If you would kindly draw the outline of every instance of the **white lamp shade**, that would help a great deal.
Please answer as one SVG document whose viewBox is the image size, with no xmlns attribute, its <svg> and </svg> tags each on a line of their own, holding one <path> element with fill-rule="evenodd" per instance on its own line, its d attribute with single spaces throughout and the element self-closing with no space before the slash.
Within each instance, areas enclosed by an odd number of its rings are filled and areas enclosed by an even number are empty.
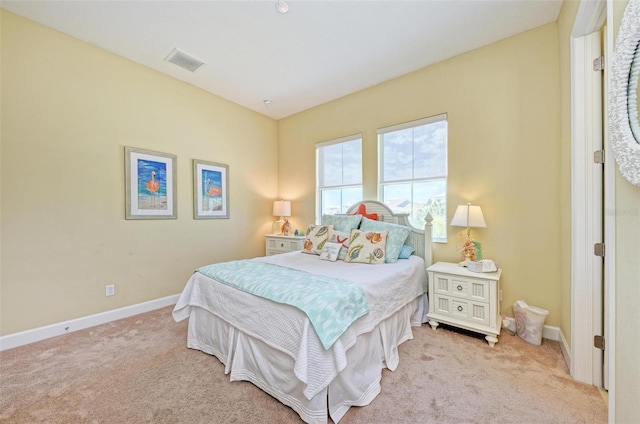
<svg viewBox="0 0 640 424">
<path fill-rule="evenodd" d="M 486 228 L 487 226 L 480 206 L 471 205 L 470 203 L 465 205 L 459 205 L 457 208 L 451 223 L 452 226 L 469 227 L 477 228 L 478 227 L 482 228 Z"/>
<path fill-rule="evenodd" d="M 273 208 L 273 216 L 284 217 L 290 217 L 291 215 L 291 202 L 289 201 L 284 200 L 280 200 L 278 201 L 274 201 Z"/>
</svg>

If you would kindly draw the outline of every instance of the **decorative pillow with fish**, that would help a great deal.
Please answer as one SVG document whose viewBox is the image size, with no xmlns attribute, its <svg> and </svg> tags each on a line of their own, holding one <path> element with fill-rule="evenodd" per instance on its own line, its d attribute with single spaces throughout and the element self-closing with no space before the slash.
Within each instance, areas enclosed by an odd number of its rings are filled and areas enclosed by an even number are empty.
<svg viewBox="0 0 640 424">
<path fill-rule="evenodd" d="M 386 263 L 392 263 L 397 262 L 401 250 L 410 233 L 410 229 L 407 227 L 391 223 L 379 221 L 374 221 L 363 217 L 360 227 L 360 230 L 365 231 L 388 231 L 389 235 L 388 235 L 386 255 Z"/>
<path fill-rule="evenodd" d="M 329 231 L 334 227 L 331 225 L 310 225 L 308 228 L 306 237 L 304 241 L 303 246 L 302 252 L 305 253 L 319 255 L 328 239 L 329 235 Z"/>
<path fill-rule="evenodd" d="M 386 244 L 388 235 L 388 231 L 363 231 L 353 229 L 350 234 L 348 251 L 344 261 L 354 263 L 381 264 L 385 264 Z"/>
</svg>

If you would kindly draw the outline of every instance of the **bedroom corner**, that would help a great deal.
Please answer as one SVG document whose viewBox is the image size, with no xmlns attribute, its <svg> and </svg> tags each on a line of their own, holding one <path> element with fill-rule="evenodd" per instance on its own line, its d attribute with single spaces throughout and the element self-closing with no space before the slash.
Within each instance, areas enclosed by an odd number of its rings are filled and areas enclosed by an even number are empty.
<svg viewBox="0 0 640 424">
<path fill-rule="evenodd" d="M 195 268 L 205 263 L 264 254 L 263 234 L 268 231 L 272 201 L 277 195 L 277 130 L 276 121 L 170 77 L 2 9 L 2 106 L 1 293 L 1 336 L 128 307 L 178 294 Z M 153 220 L 125 220 L 125 200 L 124 145 L 173 154 L 177 156 L 177 219 Z M 229 164 L 230 214 L 229 219 L 194 220 L 192 159 Z M 115 296 L 105 297 L 105 285 L 115 284 Z"/>
<path fill-rule="evenodd" d="M 315 219 L 315 192 L 314 155 L 315 143 L 355 134 L 362 134 L 363 195 L 365 199 L 378 199 L 378 142 L 377 129 L 396 124 L 447 113 L 449 140 L 447 195 L 449 223 L 457 205 L 471 201 L 482 206 L 489 229 L 478 229 L 478 236 L 483 242 L 483 254 L 504 266 L 502 313 L 512 316 L 511 304 L 521 298 L 550 311 L 547 325 L 559 326 L 561 322 L 561 250 L 556 238 L 561 231 L 560 213 L 561 185 L 559 145 L 560 141 L 559 63 L 558 28 L 553 22 L 460 55 L 397 78 L 280 120 L 278 124 L 280 152 L 279 159 L 279 190 L 293 200 L 298 215 L 296 225 L 307 225 Z M 448 243 L 434 243 L 435 261 L 458 261 L 456 246 L 464 242 L 465 233 L 454 227 L 449 227 Z M 530 267 L 528 258 L 544 263 L 546 267 Z"/>
</svg>

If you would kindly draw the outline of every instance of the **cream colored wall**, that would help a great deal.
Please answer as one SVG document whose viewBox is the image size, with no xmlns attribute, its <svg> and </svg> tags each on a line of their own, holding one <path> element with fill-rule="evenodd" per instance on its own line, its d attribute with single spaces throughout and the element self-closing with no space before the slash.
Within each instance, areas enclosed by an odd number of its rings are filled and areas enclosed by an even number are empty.
<svg viewBox="0 0 640 424">
<path fill-rule="evenodd" d="M 619 423 L 630 423 L 638 421 L 638 403 L 640 399 L 640 363 L 639 359 L 640 343 L 640 264 L 637 257 L 640 250 L 640 187 L 632 185 L 623 178 L 620 173 L 616 172 L 615 188 L 616 216 L 615 276 L 616 281 L 615 306 L 615 410 L 615 421 Z M 617 35 L 628 0 L 613 2 L 613 33 Z"/>
<path fill-rule="evenodd" d="M 189 85 L 2 10 L 2 83 L 1 244 L 1 334 L 3 335 L 180 293 L 193 270 L 202 264 L 264 254 L 263 234 L 270 231 L 272 200 L 277 197 L 277 122 Z M 124 220 L 124 145 L 177 154 L 178 220 Z M 231 218 L 223 220 L 193 220 L 192 163 L 193 158 L 229 164 Z M 105 298 L 105 284 L 116 284 L 116 296 Z"/>
<path fill-rule="evenodd" d="M 362 132 L 364 194 L 365 198 L 376 198 L 377 182 L 377 128 L 446 112 L 448 116 L 449 150 L 448 214 L 450 220 L 457 205 L 469 201 L 482 206 L 489 228 L 473 230 L 473 235 L 482 242 L 484 256 L 496 260 L 504 268 L 502 312 L 513 317 L 511 305 L 518 299 L 549 310 L 547 324 L 560 326 L 562 285 L 561 210 L 559 57 L 557 24 L 543 26 L 292 116 L 279 121 L 279 194 L 291 200 L 295 215 L 292 219 L 295 228 L 304 227 L 315 219 L 315 142 Z M 449 243 L 435 246 L 435 260 L 458 261 L 456 246 L 462 244 L 464 231 L 449 228 Z"/>
</svg>

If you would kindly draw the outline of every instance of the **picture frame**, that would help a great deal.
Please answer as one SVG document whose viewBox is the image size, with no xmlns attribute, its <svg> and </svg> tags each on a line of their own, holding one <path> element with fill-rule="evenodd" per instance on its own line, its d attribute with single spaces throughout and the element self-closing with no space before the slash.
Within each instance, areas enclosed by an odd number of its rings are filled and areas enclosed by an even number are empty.
<svg viewBox="0 0 640 424">
<path fill-rule="evenodd" d="M 230 217 L 229 208 L 229 165 L 218 163 L 194 159 L 193 162 L 194 194 L 194 219 L 227 219 Z"/>
<path fill-rule="evenodd" d="M 125 219 L 131 220 L 150 219 L 177 219 L 177 187 L 176 156 L 171 154 L 148 150 L 125 146 L 125 192 L 126 198 Z"/>
</svg>

